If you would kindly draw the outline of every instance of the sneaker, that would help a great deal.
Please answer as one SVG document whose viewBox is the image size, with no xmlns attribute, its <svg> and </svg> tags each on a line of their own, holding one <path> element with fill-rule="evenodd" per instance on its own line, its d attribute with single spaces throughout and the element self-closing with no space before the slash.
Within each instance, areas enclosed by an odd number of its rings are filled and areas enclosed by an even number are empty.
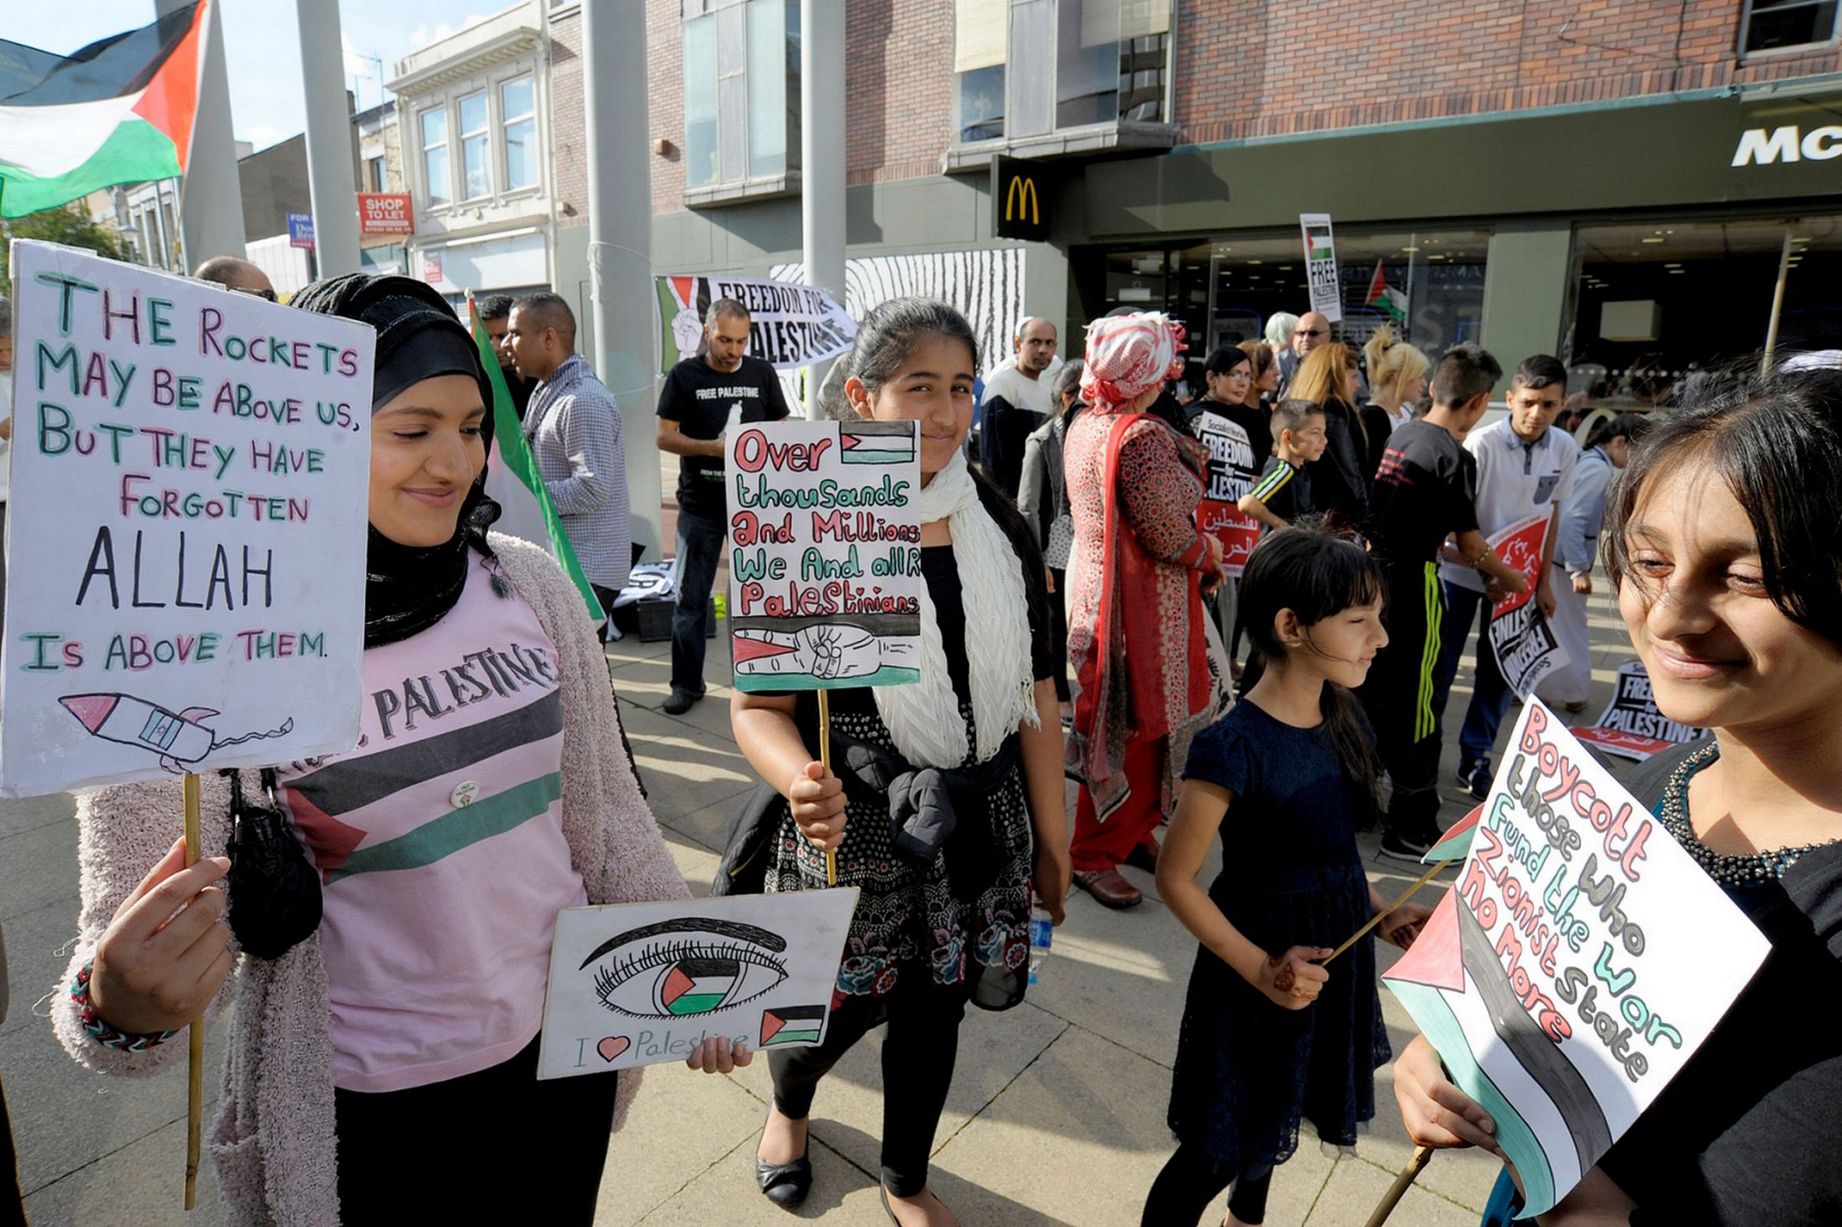
<svg viewBox="0 0 1842 1227">
<path fill-rule="evenodd" d="M 704 696 L 700 693 L 694 693 L 674 688 L 662 705 L 662 709 L 666 714 L 677 715 L 685 713 Z"/>
<path fill-rule="evenodd" d="M 1459 771 L 1459 778 L 1472 798 L 1479 801 L 1488 800 L 1495 773 L 1488 758 L 1480 758 Z"/>
<path fill-rule="evenodd" d="M 1405 836 L 1391 830 L 1384 833 L 1380 845 L 1380 855 L 1394 859 L 1419 863 L 1431 844 L 1422 841 L 1420 836 Z"/>
</svg>

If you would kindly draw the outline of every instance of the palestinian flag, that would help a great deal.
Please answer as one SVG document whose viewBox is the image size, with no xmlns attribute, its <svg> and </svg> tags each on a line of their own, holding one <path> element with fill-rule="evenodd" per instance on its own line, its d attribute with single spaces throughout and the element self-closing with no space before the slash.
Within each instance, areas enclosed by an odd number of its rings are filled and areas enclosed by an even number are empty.
<svg viewBox="0 0 1842 1227">
<path fill-rule="evenodd" d="M 1440 837 L 1422 857 L 1421 863 L 1431 865 L 1460 861 L 1467 857 L 1485 807 L 1480 804 Z"/>
<path fill-rule="evenodd" d="M 67 57 L 0 39 L 0 217 L 14 218 L 67 203 L 96 189 L 122 183 L 165 179 L 183 175 L 188 164 L 198 98 L 208 0 L 197 0 L 143 27 L 93 43 Z M 45 20 L 56 21 L 55 10 L 47 8 Z"/>
<path fill-rule="evenodd" d="M 1382 263 L 1379 259 L 1365 299 L 1365 305 L 1378 308 L 1390 317 L 1396 324 L 1406 325 L 1408 300 L 1405 294 L 1388 286 L 1385 279 Z"/>
<path fill-rule="evenodd" d="M 663 1016 L 683 1016 L 707 1013 L 722 1006 L 743 979 L 742 964 L 738 959 L 690 957 L 678 960 L 656 984 L 656 1004 Z"/>
<path fill-rule="evenodd" d="M 820 1005 L 787 1006 L 763 1011 L 759 1048 L 816 1044 L 822 1039 L 827 1007 Z"/>
<path fill-rule="evenodd" d="M 495 455 L 489 458 L 486 492 L 503 510 L 494 527 L 499 531 L 524 539 L 546 549 L 582 595 L 596 624 L 607 619 L 600 602 L 579 563 L 546 490 L 527 445 L 490 338 L 471 294 L 467 295 L 470 325 L 480 360 L 493 389 L 492 422 Z"/>
<path fill-rule="evenodd" d="M 890 465 L 915 462 L 918 425 L 913 422 L 858 422 L 840 426 L 841 462 L 848 464 Z"/>
</svg>

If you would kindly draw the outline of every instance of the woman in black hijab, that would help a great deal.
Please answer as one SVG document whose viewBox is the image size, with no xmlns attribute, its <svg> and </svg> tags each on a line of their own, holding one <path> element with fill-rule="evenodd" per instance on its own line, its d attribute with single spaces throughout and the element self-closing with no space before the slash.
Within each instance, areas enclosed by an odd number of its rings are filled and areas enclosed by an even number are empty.
<svg viewBox="0 0 1842 1227">
<path fill-rule="evenodd" d="M 281 939 L 224 910 L 226 860 L 212 857 L 187 870 L 178 845 L 161 859 L 177 786 L 161 782 L 98 790 L 78 802 L 85 849 L 84 906 L 70 1000 L 61 1005 L 57 1029 L 77 1059 L 100 1068 L 143 1071 L 173 1056 L 168 1038 L 220 994 L 234 963 L 239 969 L 220 1112 L 210 1140 L 228 1220 L 296 1223 L 470 1221 L 480 1214 L 481 1181 L 494 1172 L 528 1190 L 548 1222 L 592 1223 L 609 1133 L 637 1088 L 637 1070 L 537 1081 L 538 1041 L 556 913 L 565 906 L 681 898 L 687 893 L 621 749 L 620 730 L 594 625 L 580 596 L 542 549 L 487 531 L 498 510 L 484 492 L 491 396 L 477 348 L 446 302 L 423 282 L 349 275 L 308 286 L 294 305 L 365 322 L 376 329 L 361 734 L 353 751 L 239 777 L 245 795 L 273 791 L 323 886 L 323 920 Z M 206 848 L 226 846 L 228 784 L 206 780 Z M 690 1063 L 716 1072 L 747 1061 L 724 1041 L 698 1046 Z M 240 903 L 267 897 L 232 877 Z"/>
</svg>

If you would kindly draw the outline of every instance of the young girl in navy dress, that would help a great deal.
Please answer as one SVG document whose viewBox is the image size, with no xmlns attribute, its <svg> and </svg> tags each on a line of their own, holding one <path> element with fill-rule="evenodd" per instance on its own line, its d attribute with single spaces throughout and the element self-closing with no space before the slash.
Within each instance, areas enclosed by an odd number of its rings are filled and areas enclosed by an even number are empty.
<svg viewBox="0 0 1842 1227">
<path fill-rule="evenodd" d="M 1232 1184 L 1228 1224 L 1261 1224 L 1273 1168 L 1295 1152 L 1300 1119 L 1308 1117 L 1328 1144 L 1352 1146 L 1358 1125 L 1374 1115 L 1373 1070 L 1391 1058 L 1378 1000 L 1373 939 L 1365 937 L 1326 969 L 1320 961 L 1385 905 L 1366 882 L 1354 836 L 1375 817 L 1376 761 L 1366 723 L 1352 694 L 1387 639 L 1381 620 L 1383 585 L 1373 560 L 1358 544 L 1315 527 L 1290 527 L 1267 536 L 1253 552 L 1240 587 L 1243 622 L 1266 668 L 1246 697 L 1194 741 L 1156 875 L 1161 896 L 1201 944 L 1191 977 L 1180 1035 L 1168 1121 L 1180 1145 L 1149 1191 L 1142 1224 L 1195 1223 L 1212 1198 Z M 1404 947 L 1428 911 L 1409 903 L 1381 919 L 1381 935 Z M 1218 830 L 1224 841 L 1222 871 L 1206 893 L 1196 878 Z"/>
</svg>

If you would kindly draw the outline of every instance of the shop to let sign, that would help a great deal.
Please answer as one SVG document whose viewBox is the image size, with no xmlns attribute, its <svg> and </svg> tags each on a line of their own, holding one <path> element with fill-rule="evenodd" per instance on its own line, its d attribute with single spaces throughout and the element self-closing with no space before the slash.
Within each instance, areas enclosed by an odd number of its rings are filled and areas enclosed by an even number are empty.
<svg viewBox="0 0 1842 1227">
<path fill-rule="evenodd" d="M 357 200 L 361 235 L 408 235 L 414 233 L 412 198 L 408 193 L 358 193 Z"/>
<path fill-rule="evenodd" d="M 13 244 L 17 323 L 4 651 L 0 653 L 0 791 L 16 797 L 222 767 L 263 765 L 351 749 L 358 732 L 374 332 L 370 328 L 51 244 Z"/>
</svg>

